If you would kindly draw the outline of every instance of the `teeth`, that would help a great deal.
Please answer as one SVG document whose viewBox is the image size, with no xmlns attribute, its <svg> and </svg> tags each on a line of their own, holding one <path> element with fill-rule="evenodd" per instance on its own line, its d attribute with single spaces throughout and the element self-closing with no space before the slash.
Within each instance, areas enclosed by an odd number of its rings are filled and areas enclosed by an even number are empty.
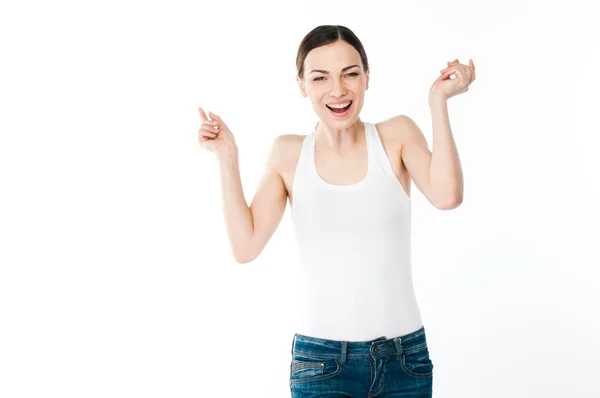
<svg viewBox="0 0 600 398">
<path fill-rule="evenodd" d="M 350 105 L 351 102 L 346 102 L 348 103 L 340 104 L 328 104 L 327 106 L 332 108 L 336 108 L 339 109 L 344 108 Z"/>
</svg>

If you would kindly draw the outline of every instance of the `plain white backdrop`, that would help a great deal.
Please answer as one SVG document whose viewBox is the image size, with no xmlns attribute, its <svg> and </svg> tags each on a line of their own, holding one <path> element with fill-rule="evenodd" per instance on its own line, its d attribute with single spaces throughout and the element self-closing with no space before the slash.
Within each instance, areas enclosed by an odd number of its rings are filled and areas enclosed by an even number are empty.
<svg viewBox="0 0 600 398">
<path fill-rule="evenodd" d="M 431 122 L 427 91 L 448 61 L 475 62 L 478 77 L 468 92 L 449 100 L 450 120 L 465 175 L 464 203 L 453 211 L 436 210 L 413 184 L 413 278 L 434 366 L 434 397 L 456 398 L 557 397 L 597 397 L 600 345 L 599 288 L 599 93 L 598 15 L 591 1 L 470 1 L 335 2 L 125 1 L 83 2 L 70 1 L 2 3 L 0 12 L 0 396 L 5 397 L 289 397 L 289 368 L 294 327 L 294 305 L 303 298 L 293 278 L 298 259 L 288 206 L 283 221 L 262 254 L 250 264 L 237 264 L 230 251 L 222 213 L 219 173 L 215 156 L 198 148 L 199 106 L 219 114 L 230 126 L 238 144 L 244 192 L 249 204 L 263 171 L 270 144 L 279 134 L 307 134 L 317 120 L 308 101 L 300 96 L 295 79 L 295 55 L 302 37 L 319 24 L 342 24 L 354 30 L 365 46 L 372 70 L 361 119 L 375 123 L 401 113 L 415 119 L 431 145 Z"/>
</svg>

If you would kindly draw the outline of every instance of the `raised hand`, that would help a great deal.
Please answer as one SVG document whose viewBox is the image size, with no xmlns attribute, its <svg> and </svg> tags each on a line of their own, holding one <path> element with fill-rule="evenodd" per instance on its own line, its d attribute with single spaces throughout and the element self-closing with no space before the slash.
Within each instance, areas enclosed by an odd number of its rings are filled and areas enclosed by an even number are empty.
<svg viewBox="0 0 600 398">
<path fill-rule="evenodd" d="M 451 62 L 447 62 L 448 66 L 444 69 L 440 70 L 440 76 L 435 80 L 430 89 L 430 99 L 434 97 L 448 99 L 461 93 L 468 91 L 470 85 L 475 79 L 475 67 L 472 59 L 469 60 L 469 65 L 460 64 L 457 58 Z M 454 79 L 449 78 L 454 75 Z"/>
<path fill-rule="evenodd" d="M 201 107 L 199 111 L 202 121 L 201 126 L 198 132 L 199 136 L 199 143 L 201 148 L 208 151 L 216 154 L 222 151 L 233 150 L 237 150 L 235 140 L 233 135 L 228 127 L 219 116 L 209 111 L 210 120 Z"/>
</svg>

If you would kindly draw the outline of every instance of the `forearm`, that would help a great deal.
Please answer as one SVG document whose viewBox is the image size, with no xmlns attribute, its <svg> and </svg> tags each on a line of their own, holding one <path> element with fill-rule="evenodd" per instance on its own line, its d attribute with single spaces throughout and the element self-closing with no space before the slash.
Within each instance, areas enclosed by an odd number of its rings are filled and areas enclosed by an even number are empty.
<svg viewBox="0 0 600 398">
<path fill-rule="evenodd" d="M 254 229 L 251 211 L 244 196 L 239 167 L 239 163 L 237 149 L 219 152 L 217 155 L 221 180 L 222 196 L 222 203 L 227 232 L 231 248 L 237 261 L 244 261 L 244 257 L 252 239 Z"/>
<path fill-rule="evenodd" d="M 429 173 L 429 182 L 441 193 L 440 196 L 447 198 L 448 202 L 454 205 L 462 201 L 463 191 L 463 176 L 458 152 L 453 135 L 451 130 L 446 99 L 433 99 L 429 101 L 432 117 L 432 124 L 433 138 L 431 163 Z"/>
</svg>

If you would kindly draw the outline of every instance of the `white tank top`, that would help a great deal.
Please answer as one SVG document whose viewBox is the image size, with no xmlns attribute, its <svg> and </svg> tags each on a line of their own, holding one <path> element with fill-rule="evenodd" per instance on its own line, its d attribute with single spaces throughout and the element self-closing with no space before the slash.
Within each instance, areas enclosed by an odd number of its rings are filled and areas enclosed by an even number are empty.
<svg viewBox="0 0 600 398">
<path fill-rule="evenodd" d="M 368 171 L 364 179 L 353 185 L 334 185 L 323 180 L 318 173 L 314 161 L 315 131 L 304 138 L 293 182 L 293 203 L 291 209 L 292 221 L 300 256 L 300 266 L 294 282 L 293 296 L 298 312 L 296 331 L 303 335 L 339 341 L 364 341 L 383 336 L 394 337 L 414 332 L 423 326 L 413 286 L 411 266 L 411 201 L 394 172 L 377 132 L 374 124 L 364 122 L 368 155 Z"/>
</svg>

